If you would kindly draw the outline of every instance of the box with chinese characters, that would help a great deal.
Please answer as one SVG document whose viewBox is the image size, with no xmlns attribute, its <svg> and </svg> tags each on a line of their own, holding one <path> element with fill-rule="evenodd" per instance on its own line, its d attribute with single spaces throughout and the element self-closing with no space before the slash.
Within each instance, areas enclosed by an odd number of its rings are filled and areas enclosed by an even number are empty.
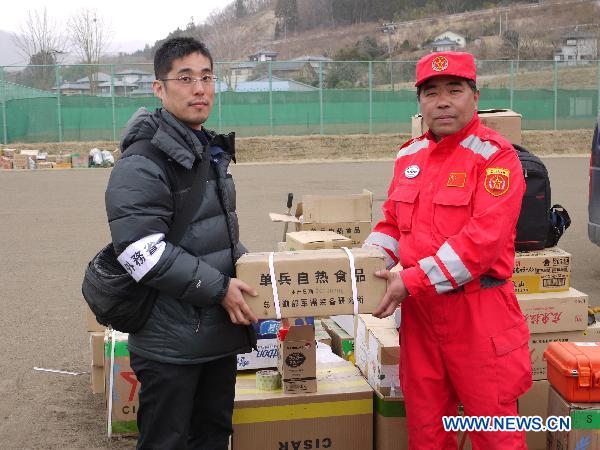
<svg viewBox="0 0 600 450">
<path fill-rule="evenodd" d="M 517 294 L 524 294 L 540 292 L 555 292 L 568 290 L 570 286 L 571 262 L 571 255 L 565 251 L 557 247 L 553 247 L 537 251 L 520 252 L 516 252 L 513 273 L 511 278 Z"/>
<path fill-rule="evenodd" d="M 353 292 L 353 283 L 349 255 L 343 250 L 330 249 L 269 253 L 249 253 L 242 256 L 236 264 L 236 275 L 258 292 L 258 297 L 245 296 L 246 301 L 259 319 L 272 318 L 277 317 L 275 298 L 276 294 L 282 317 L 326 316 L 340 314 L 352 314 L 356 312 L 355 305 L 359 313 L 372 313 L 386 293 L 386 280 L 375 277 L 375 272 L 386 269 L 383 256 L 378 250 L 355 248 L 350 250 L 355 268 L 354 275 L 356 292 Z M 273 263 L 270 268 L 270 255 Z"/>
</svg>

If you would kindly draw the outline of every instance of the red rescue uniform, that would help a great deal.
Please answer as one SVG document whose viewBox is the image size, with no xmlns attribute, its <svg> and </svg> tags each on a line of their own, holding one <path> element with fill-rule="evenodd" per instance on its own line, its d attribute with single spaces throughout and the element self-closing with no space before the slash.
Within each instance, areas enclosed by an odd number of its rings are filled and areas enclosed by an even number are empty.
<svg viewBox="0 0 600 450">
<path fill-rule="evenodd" d="M 430 132 L 403 145 L 396 159 L 393 178 L 383 210 L 385 218 L 375 226 L 365 244 L 379 246 L 385 252 L 389 268 L 398 262 L 405 268 L 399 273 L 410 295 L 401 304 L 402 315 L 400 332 L 401 350 L 400 377 L 406 404 L 410 449 L 456 449 L 456 433 L 444 432 L 441 416 L 457 414 L 458 403 L 463 404 L 465 416 L 517 416 L 516 400 L 533 384 L 528 347 L 529 331 L 509 279 L 513 271 L 515 230 L 525 186 L 521 165 L 513 147 L 498 133 L 481 125 L 477 113 L 463 129 L 436 142 Z M 523 432 L 469 432 L 473 449 L 526 449 Z"/>
</svg>

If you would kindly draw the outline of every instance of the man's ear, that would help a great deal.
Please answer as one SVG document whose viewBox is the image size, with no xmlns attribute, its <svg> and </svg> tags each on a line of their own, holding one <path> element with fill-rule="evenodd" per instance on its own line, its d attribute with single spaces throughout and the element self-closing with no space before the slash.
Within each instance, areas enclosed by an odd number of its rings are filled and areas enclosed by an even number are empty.
<svg viewBox="0 0 600 450">
<path fill-rule="evenodd" d="M 474 95 L 475 109 L 478 110 L 478 102 L 480 95 L 480 91 L 478 90 L 477 89 L 474 93 Z"/>
<path fill-rule="evenodd" d="M 159 98 L 162 101 L 165 94 L 166 88 L 163 81 L 162 83 L 160 80 L 154 80 L 152 84 L 152 88 L 155 96 Z"/>
</svg>

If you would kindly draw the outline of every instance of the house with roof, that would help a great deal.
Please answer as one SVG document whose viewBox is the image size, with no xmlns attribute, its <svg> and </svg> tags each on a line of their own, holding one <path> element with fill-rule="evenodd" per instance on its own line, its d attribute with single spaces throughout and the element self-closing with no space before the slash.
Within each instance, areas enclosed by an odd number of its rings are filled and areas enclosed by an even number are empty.
<svg viewBox="0 0 600 450">
<path fill-rule="evenodd" d="M 146 71 L 139 69 L 125 69 L 114 74 L 116 80 L 125 82 L 130 83 L 136 83 L 142 79 L 150 76 L 154 78 L 153 72 Z"/>
<path fill-rule="evenodd" d="M 277 57 L 278 53 L 278 52 L 266 50 L 261 50 L 257 52 L 248 56 L 250 61 L 264 62 L 271 61 L 275 61 Z"/>
<path fill-rule="evenodd" d="M 432 41 L 430 45 L 431 51 L 432 52 L 457 51 L 459 49 L 459 45 L 457 42 L 450 39 L 444 38 L 444 39 Z"/>
<path fill-rule="evenodd" d="M 251 81 L 246 81 L 238 83 L 235 87 L 235 92 L 257 92 L 282 91 L 288 92 L 313 91 L 318 90 L 318 89 L 310 85 L 293 80 L 281 78 L 274 76 L 269 81 L 269 76 L 265 75 Z"/>
<path fill-rule="evenodd" d="M 582 62 L 587 63 L 591 60 L 596 60 L 598 57 L 598 39 L 596 35 L 588 32 L 580 31 L 576 29 L 561 36 L 561 47 L 554 52 L 554 60 L 562 64 L 571 65 L 575 65 Z"/>
<path fill-rule="evenodd" d="M 448 40 L 453 41 L 457 44 L 457 48 L 466 48 L 466 37 L 458 33 L 448 30 L 447 30 L 433 37 L 431 41 L 439 41 Z"/>
</svg>

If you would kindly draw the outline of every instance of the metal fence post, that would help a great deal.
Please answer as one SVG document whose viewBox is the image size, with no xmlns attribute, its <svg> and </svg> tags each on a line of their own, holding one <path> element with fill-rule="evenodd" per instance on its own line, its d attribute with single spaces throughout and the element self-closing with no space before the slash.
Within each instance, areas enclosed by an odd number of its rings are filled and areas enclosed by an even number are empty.
<svg viewBox="0 0 600 450">
<path fill-rule="evenodd" d="M 368 68 L 368 72 L 369 94 L 369 134 L 373 134 L 373 88 L 372 83 L 373 85 L 373 80 L 372 61 L 369 61 Z"/>
<path fill-rule="evenodd" d="M 274 133 L 273 122 L 273 101 L 272 78 L 272 61 L 268 62 L 269 84 L 269 132 L 272 137 Z"/>
<path fill-rule="evenodd" d="M 553 76 L 554 80 L 554 130 L 557 130 L 557 117 L 558 95 L 558 62 L 554 60 L 554 72 Z"/>
<path fill-rule="evenodd" d="M 597 105 L 597 111 L 599 116 L 600 114 L 600 60 L 598 60 L 597 63 L 597 90 L 598 94 Z"/>
<path fill-rule="evenodd" d="M 513 102 L 514 100 L 514 75 L 515 77 L 514 70 L 514 60 L 510 60 L 510 76 L 509 80 L 510 98 L 510 110 L 514 110 Z"/>
<path fill-rule="evenodd" d="M 112 119 L 112 129 L 113 141 L 116 141 L 116 121 L 115 98 L 115 94 L 114 71 L 114 64 L 111 64 L 111 97 Z"/>
<path fill-rule="evenodd" d="M 8 142 L 7 129 L 6 111 L 7 89 L 5 79 L 5 74 L 4 67 L 0 67 L 0 79 L 2 83 L 2 111 L 3 133 L 3 143 L 5 146 Z"/>
<path fill-rule="evenodd" d="M 57 112 L 58 134 L 58 141 L 63 142 L 62 118 L 61 103 L 61 83 L 60 66 L 55 64 L 55 75 L 56 79 L 57 97 Z"/>
<path fill-rule="evenodd" d="M 218 132 L 222 134 L 222 111 L 221 106 L 222 108 L 221 99 L 221 89 L 222 87 L 220 74 L 221 70 L 221 66 L 219 62 L 216 65 L 216 73 L 217 79 L 216 83 L 217 87 L 217 93 L 218 111 L 217 109 L 218 115 L 217 117 L 218 121 Z"/>
<path fill-rule="evenodd" d="M 323 106 L 323 72 L 322 61 L 319 61 L 319 98 L 320 120 L 320 135 L 324 135 L 324 120 L 323 111 L 324 113 Z"/>
</svg>

